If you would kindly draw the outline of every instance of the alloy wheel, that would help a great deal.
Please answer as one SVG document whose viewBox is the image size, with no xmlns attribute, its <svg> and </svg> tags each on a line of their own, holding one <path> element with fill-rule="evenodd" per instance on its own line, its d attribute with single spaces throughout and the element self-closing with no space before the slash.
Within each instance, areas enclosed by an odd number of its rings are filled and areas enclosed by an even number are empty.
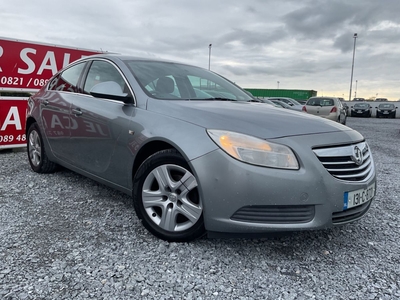
<svg viewBox="0 0 400 300">
<path fill-rule="evenodd" d="M 197 189 L 197 181 L 193 174 L 183 167 L 172 164 L 164 164 L 153 169 L 147 176 L 144 181 L 142 191 L 142 203 L 146 213 L 155 224 L 164 230 L 171 232 L 180 232 L 189 229 L 198 222 L 202 215 L 202 207 Z"/>
<path fill-rule="evenodd" d="M 41 144 L 40 137 L 37 131 L 35 130 L 34 130 L 30 132 L 28 146 L 29 155 L 31 163 L 36 167 L 40 165 L 41 159 Z"/>
</svg>

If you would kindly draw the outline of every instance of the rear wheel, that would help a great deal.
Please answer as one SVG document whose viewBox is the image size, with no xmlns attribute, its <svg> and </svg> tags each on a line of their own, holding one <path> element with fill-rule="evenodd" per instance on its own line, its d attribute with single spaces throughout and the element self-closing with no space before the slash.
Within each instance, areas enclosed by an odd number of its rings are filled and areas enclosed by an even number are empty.
<svg viewBox="0 0 400 300">
<path fill-rule="evenodd" d="M 133 201 L 135 210 L 140 220 L 142 220 L 143 224 L 151 233 L 160 238 L 168 241 L 183 242 L 191 241 L 204 235 L 205 231 L 203 219 L 203 208 L 198 189 L 197 181 L 185 159 L 174 149 L 167 149 L 156 153 L 145 160 L 139 168 L 134 180 L 133 191 Z"/>
<path fill-rule="evenodd" d="M 28 130 L 28 137 L 27 150 L 29 162 L 33 170 L 38 173 L 50 173 L 55 171 L 57 166 L 54 162 L 51 162 L 48 158 L 43 145 L 43 140 L 39 129 L 37 123 L 32 123 Z"/>
</svg>

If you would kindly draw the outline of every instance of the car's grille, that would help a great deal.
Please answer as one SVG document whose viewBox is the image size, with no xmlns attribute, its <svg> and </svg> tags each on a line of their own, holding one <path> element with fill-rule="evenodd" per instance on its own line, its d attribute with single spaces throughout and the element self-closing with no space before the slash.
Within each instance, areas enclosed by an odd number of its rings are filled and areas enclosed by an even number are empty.
<svg viewBox="0 0 400 300">
<path fill-rule="evenodd" d="M 337 225 L 349 222 L 359 218 L 367 212 L 372 202 L 373 201 L 370 201 L 364 204 L 344 211 L 338 212 L 332 214 L 332 224 Z"/>
<path fill-rule="evenodd" d="M 373 161 L 368 146 L 366 142 L 363 142 L 351 145 L 336 147 L 313 149 L 313 151 L 317 156 L 320 161 L 329 173 L 338 179 L 346 181 L 362 181 L 368 178 L 374 170 Z"/>
<path fill-rule="evenodd" d="M 259 223 L 280 224 L 284 224 L 303 223 L 310 222 L 314 218 L 315 210 L 314 205 L 308 205 L 304 206 L 248 206 L 240 208 L 239 210 L 235 212 L 231 219 L 236 221 L 249 222 Z"/>
</svg>

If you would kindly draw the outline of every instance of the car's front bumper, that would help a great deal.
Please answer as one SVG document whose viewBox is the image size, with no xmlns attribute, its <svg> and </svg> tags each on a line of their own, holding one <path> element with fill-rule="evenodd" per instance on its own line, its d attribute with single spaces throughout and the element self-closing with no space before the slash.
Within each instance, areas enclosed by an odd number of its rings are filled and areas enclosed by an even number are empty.
<svg viewBox="0 0 400 300">
<path fill-rule="evenodd" d="M 365 117 L 369 117 L 371 114 L 369 110 L 360 112 L 356 111 L 352 111 L 351 114 L 352 116 Z"/>
<path fill-rule="evenodd" d="M 397 111 L 377 111 L 377 115 L 381 116 L 379 117 L 384 117 L 393 118 L 395 116 L 396 112 Z"/>
<path fill-rule="evenodd" d="M 294 149 L 301 165 L 300 170 L 287 170 L 267 168 L 247 164 L 232 158 L 221 150 L 216 150 L 190 162 L 197 176 L 201 197 L 203 202 L 204 220 L 207 231 L 215 233 L 234 234 L 259 234 L 280 231 L 286 231 L 327 228 L 337 224 L 344 224 L 358 219 L 368 211 L 372 200 L 362 206 L 344 211 L 344 193 L 368 187 L 376 183 L 375 166 L 366 180 L 359 182 L 351 182 L 339 180 L 329 174 L 311 150 L 315 140 L 319 140 L 326 145 L 333 143 L 342 143 L 346 140 L 344 132 L 333 134 L 323 134 L 282 139 L 283 143 Z"/>
</svg>

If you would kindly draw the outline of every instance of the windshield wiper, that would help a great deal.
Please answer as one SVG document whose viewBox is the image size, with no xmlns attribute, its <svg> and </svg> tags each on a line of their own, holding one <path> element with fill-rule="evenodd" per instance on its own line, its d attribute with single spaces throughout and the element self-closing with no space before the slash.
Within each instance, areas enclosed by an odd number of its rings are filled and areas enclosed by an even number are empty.
<svg viewBox="0 0 400 300">
<path fill-rule="evenodd" d="M 214 97 L 212 98 L 206 98 L 203 100 L 211 100 L 226 101 L 238 101 L 235 99 L 228 98 L 218 97 Z"/>
</svg>

